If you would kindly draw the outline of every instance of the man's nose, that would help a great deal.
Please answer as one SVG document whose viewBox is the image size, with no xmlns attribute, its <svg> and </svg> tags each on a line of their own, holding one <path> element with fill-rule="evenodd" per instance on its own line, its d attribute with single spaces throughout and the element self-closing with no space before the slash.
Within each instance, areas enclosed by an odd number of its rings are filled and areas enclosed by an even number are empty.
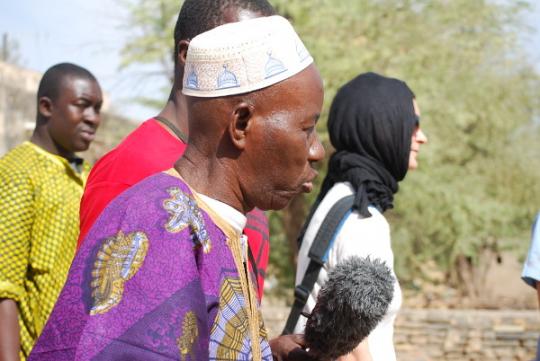
<svg viewBox="0 0 540 361">
<path fill-rule="evenodd" d="M 94 107 L 90 107 L 86 109 L 85 114 L 85 121 L 97 126 L 100 123 L 101 119 L 100 111 L 93 108 Z"/>
<path fill-rule="evenodd" d="M 309 152 L 309 161 L 312 162 L 317 162 L 323 160 L 325 155 L 325 151 L 323 146 L 320 140 L 318 135 L 316 135 L 316 136 L 310 147 Z"/>
</svg>

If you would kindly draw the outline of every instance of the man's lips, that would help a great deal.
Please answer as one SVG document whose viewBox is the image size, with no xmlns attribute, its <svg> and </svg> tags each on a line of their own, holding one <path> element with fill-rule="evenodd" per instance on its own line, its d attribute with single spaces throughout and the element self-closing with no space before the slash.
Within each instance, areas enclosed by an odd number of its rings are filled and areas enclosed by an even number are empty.
<svg viewBox="0 0 540 361">
<path fill-rule="evenodd" d="M 95 138 L 95 131 L 81 131 L 80 134 L 83 139 L 87 141 L 93 141 Z"/>
<path fill-rule="evenodd" d="M 302 184 L 302 191 L 306 193 L 310 193 L 313 189 L 313 182 L 309 181 L 311 182 L 306 182 Z"/>
<path fill-rule="evenodd" d="M 313 181 L 316 177 L 318 173 L 317 171 L 313 170 L 312 169 L 312 173 L 310 176 L 307 181 L 302 184 L 302 191 L 306 193 L 308 193 L 312 191 L 314 187 L 313 182 Z"/>
</svg>

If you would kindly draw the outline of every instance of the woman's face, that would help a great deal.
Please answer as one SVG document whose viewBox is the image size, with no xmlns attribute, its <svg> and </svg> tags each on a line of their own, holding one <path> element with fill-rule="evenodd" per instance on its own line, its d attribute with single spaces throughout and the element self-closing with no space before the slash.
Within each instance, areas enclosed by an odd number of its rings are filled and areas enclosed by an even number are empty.
<svg viewBox="0 0 540 361">
<path fill-rule="evenodd" d="M 409 157 L 409 161 L 408 170 L 415 170 L 418 166 L 418 162 L 417 158 L 420 147 L 420 145 L 427 143 L 428 140 L 426 135 L 424 133 L 420 128 L 420 125 L 418 125 L 413 132 L 412 136 L 410 153 Z M 413 99 L 413 104 L 416 115 L 420 118 L 420 110 L 416 101 L 416 99 Z"/>
</svg>

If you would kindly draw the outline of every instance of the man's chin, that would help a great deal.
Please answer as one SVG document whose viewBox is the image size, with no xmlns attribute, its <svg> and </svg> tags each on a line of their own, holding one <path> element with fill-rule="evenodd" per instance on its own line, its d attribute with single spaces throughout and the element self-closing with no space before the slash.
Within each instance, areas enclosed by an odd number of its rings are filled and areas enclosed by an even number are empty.
<svg viewBox="0 0 540 361">
<path fill-rule="evenodd" d="M 82 140 L 80 141 L 77 142 L 77 143 L 73 145 L 74 151 L 75 152 L 83 152 L 88 150 L 90 146 L 91 142 L 87 142 Z"/>
<path fill-rule="evenodd" d="M 286 192 L 288 193 L 281 193 L 273 196 L 264 204 L 259 205 L 257 204 L 254 206 L 264 211 L 273 210 L 280 210 L 286 208 L 290 203 L 300 192 L 296 192 L 292 193 Z"/>
</svg>

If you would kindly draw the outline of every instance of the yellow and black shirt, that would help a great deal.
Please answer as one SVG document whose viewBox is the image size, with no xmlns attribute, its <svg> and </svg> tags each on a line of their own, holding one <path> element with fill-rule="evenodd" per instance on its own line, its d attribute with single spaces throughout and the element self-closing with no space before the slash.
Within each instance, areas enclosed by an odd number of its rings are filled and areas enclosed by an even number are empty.
<svg viewBox="0 0 540 361">
<path fill-rule="evenodd" d="M 64 284 L 70 266 L 75 253 L 79 229 L 79 205 L 90 166 L 84 162 L 78 167 L 72 165 L 64 158 L 52 154 L 29 142 L 24 142 L 0 159 L 0 298 L 13 299 L 18 304 L 21 345 L 21 356 L 23 360 L 28 356 L 48 317 Z"/>
</svg>

